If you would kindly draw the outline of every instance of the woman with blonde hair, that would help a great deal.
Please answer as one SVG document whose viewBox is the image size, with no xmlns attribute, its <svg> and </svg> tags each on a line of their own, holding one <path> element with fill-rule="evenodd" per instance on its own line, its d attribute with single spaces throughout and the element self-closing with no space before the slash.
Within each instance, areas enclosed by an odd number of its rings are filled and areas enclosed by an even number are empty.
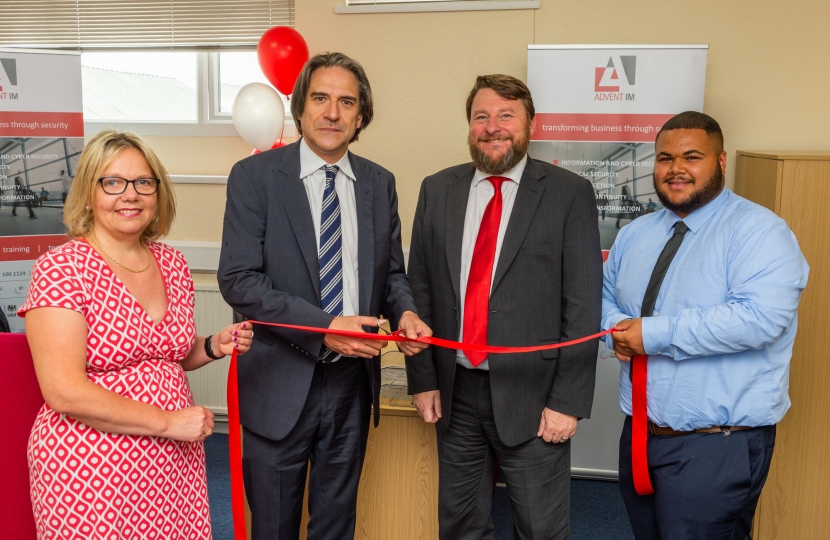
<svg viewBox="0 0 830 540">
<path fill-rule="evenodd" d="M 168 174 L 148 145 L 134 134 L 103 130 L 86 144 L 66 203 L 64 219 L 71 240 L 41 256 L 34 266 L 28 297 L 18 314 L 26 317 L 26 330 L 40 387 L 46 402 L 35 420 L 28 449 L 32 500 L 39 538 L 200 539 L 211 538 L 203 440 L 213 432 L 213 413 L 194 404 L 184 371 L 196 369 L 235 350 L 242 354 L 251 346 L 251 323 L 234 324 L 207 338 L 195 335 L 193 282 L 184 258 L 175 249 L 155 241 L 168 233 L 175 215 L 175 202 Z"/>
</svg>

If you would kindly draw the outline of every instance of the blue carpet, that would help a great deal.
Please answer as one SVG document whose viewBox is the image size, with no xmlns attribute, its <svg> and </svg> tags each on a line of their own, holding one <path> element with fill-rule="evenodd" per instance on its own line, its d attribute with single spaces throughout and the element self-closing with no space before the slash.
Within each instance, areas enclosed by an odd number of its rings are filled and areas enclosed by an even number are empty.
<svg viewBox="0 0 830 540">
<path fill-rule="evenodd" d="M 208 494 L 210 506 L 210 513 L 214 540 L 233 540 L 233 530 L 230 487 L 230 479 L 228 435 L 215 433 L 205 441 L 207 478 L 208 482 Z"/>
<path fill-rule="evenodd" d="M 635 540 L 617 482 L 576 479 L 572 479 L 571 486 L 571 527 L 573 540 Z"/>
<path fill-rule="evenodd" d="M 614 481 L 602 481 L 578 479 L 571 479 L 571 526 L 572 540 L 635 540 L 633 535 L 623 501 L 619 492 L 618 483 Z M 513 522 L 507 488 L 497 487 L 495 491 L 492 509 L 496 540 L 513 540 Z M 499 482 L 504 483 L 504 478 L 500 477 Z"/>
<path fill-rule="evenodd" d="M 616 482 L 611 482 L 573 479 L 571 485 L 571 520 L 572 540 L 634 540 L 623 502 Z M 230 483 L 228 449 L 228 436 L 223 434 L 215 434 L 205 441 L 209 497 L 214 540 L 232 540 L 233 536 L 230 494 Z M 497 540 L 511 540 L 513 525 L 507 492 L 506 488 L 497 488 L 495 492 L 492 512 Z"/>
</svg>

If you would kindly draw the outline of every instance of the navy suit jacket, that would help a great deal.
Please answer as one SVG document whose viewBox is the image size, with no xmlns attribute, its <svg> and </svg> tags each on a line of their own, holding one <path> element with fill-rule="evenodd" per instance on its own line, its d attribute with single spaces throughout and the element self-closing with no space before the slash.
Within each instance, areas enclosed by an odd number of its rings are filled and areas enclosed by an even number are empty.
<svg viewBox="0 0 830 540">
<path fill-rule="evenodd" d="M 247 319 L 327 328 L 334 317 L 321 309 L 318 250 L 311 212 L 304 185 L 300 177 L 299 142 L 243 159 L 234 166 L 229 177 L 218 280 L 220 289 L 227 303 Z M 323 340 L 321 334 L 258 326 L 250 352 L 239 357 L 238 374 L 241 423 L 248 429 L 273 440 L 281 440 L 294 427 L 304 406 Z M 358 230 L 358 268 L 359 316 L 385 316 L 395 328 L 402 312 L 416 310 L 405 274 L 394 175 L 378 165 L 349 152 L 350 163 L 357 179 L 354 183 Z M 365 362 L 373 397 L 375 426 L 379 422 L 380 358 L 376 357 Z M 343 359 L 339 361 L 365 361 L 361 359 Z"/>
</svg>

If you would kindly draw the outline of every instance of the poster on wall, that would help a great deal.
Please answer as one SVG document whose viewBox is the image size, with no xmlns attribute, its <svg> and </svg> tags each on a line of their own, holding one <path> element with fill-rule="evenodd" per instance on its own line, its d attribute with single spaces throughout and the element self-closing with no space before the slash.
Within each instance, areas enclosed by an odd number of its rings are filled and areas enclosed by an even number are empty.
<svg viewBox="0 0 830 540">
<path fill-rule="evenodd" d="M 29 51 L 0 48 L 0 308 L 12 332 L 24 332 L 23 320 L 17 317 L 16 312 L 25 299 L 33 263 L 43 253 L 67 240 L 63 220 L 63 207 L 84 145 L 81 67 L 80 54 L 48 51 Z"/>
<path fill-rule="evenodd" d="M 601 246 L 604 260 L 620 229 L 636 218 L 663 208 L 653 188 L 654 143 L 656 135 L 666 121 L 682 111 L 703 111 L 708 45 L 528 45 L 528 80 L 536 111 L 536 122 L 529 146 L 529 155 L 575 172 L 593 183 L 596 198 Z M 618 467 L 618 440 L 624 418 L 619 409 L 617 390 L 620 370 L 613 353 L 600 342 L 594 403 L 591 419 L 580 422 L 577 436 L 573 439 L 572 470 L 574 474 L 589 477 L 616 478 Z"/>
</svg>

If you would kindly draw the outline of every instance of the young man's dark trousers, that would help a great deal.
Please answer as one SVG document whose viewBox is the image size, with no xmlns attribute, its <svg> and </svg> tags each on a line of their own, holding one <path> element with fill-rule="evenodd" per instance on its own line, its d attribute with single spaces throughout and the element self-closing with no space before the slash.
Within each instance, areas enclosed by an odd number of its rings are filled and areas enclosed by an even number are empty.
<svg viewBox="0 0 830 540">
<path fill-rule="evenodd" d="M 747 540 L 760 493 L 768 473 L 773 452 L 776 432 L 775 426 L 765 426 L 729 433 L 696 433 L 684 435 L 667 436 L 650 434 L 648 442 L 648 459 L 651 481 L 656 494 L 643 496 L 638 495 L 634 488 L 631 465 L 631 417 L 625 421 L 620 440 L 619 465 L 619 486 L 637 540 Z"/>
</svg>

